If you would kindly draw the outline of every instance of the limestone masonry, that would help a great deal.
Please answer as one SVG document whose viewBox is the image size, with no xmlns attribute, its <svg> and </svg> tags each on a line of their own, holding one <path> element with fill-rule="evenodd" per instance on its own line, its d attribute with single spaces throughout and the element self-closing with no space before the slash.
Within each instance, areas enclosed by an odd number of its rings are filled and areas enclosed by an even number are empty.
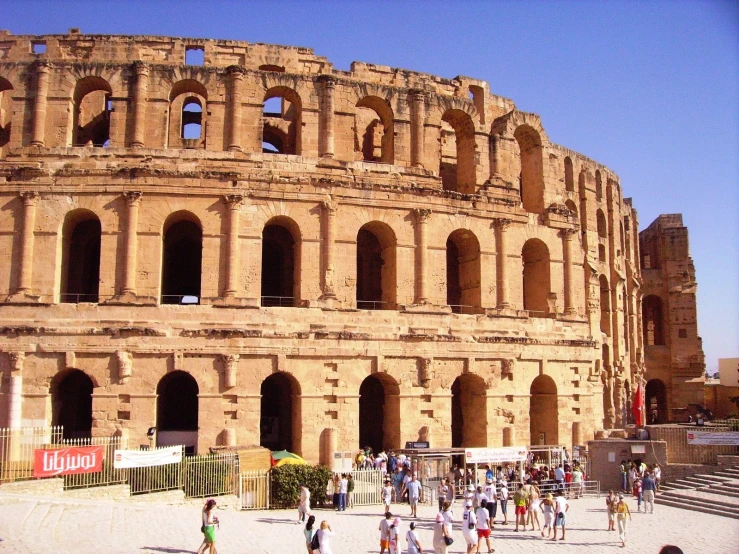
<svg viewBox="0 0 739 554">
<path fill-rule="evenodd" d="M 0 34 L 0 426 L 64 425 L 65 436 L 127 434 L 132 444 L 148 444 L 147 429 L 156 427 L 156 445 L 184 444 L 196 452 L 221 444 L 255 444 L 290 449 L 316 462 L 332 449 L 399 447 L 407 441 L 428 440 L 432 446 L 575 445 L 628 424 L 634 390 L 641 378 L 661 380 L 652 389 L 662 417 L 703 398 L 702 386 L 680 387 L 703 376 L 702 354 L 695 321 L 695 292 L 685 230 L 678 216 L 662 216 L 639 245 L 637 215 L 614 172 L 589 158 L 550 142 L 537 115 L 518 111 L 512 101 L 492 94 L 484 81 L 462 76 L 452 79 L 358 62 L 343 72 L 310 49 L 220 40 L 84 35 L 74 28 L 67 35 L 23 36 Z M 639 252 L 649 244 L 652 264 L 677 240 L 670 259 L 691 273 L 675 290 L 671 262 L 641 270 Z M 645 285 L 650 297 L 648 329 L 641 321 Z"/>
</svg>

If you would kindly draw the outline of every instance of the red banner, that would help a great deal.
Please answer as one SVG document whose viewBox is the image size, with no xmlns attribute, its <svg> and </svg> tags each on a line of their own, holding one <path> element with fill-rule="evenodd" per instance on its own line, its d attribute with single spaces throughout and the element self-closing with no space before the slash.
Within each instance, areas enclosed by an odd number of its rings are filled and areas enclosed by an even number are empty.
<svg viewBox="0 0 739 554">
<path fill-rule="evenodd" d="M 34 477 L 45 477 L 98 472 L 102 471 L 102 467 L 104 451 L 103 446 L 87 446 L 45 450 L 37 449 L 34 453 Z"/>
</svg>

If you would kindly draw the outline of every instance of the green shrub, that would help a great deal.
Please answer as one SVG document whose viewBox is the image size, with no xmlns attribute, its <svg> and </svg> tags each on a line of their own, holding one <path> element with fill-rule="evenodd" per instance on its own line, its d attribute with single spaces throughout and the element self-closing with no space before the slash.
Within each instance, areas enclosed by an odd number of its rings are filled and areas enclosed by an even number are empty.
<svg viewBox="0 0 739 554">
<path fill-rule="evenodd" d="M 276 467 L 271 470 L 272 506 L 280 508 L 296 507 L 298 503 L 300 483 L 305 483 L 310 491 L 311 499 L 311 506 L 322 506 L 326 498 L 327 485 L 331 478 L 332 474 L 331 470 L 326 466 L 294 465 L 285 465 L 280 467 Z"/>
</svg>

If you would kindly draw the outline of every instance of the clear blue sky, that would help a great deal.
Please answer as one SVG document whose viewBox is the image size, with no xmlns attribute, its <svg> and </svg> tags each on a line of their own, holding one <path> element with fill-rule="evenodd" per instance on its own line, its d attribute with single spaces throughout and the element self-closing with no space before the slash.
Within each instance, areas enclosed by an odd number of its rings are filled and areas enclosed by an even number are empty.
<svg viewBox="0 0 739 554">
<path fill-rule="evenodd" d="M 16 34 L 65 33 L 69 27 L 80 27 L 84 34 L 145 34 L 232 39 L 310 47 L 344 70 L 355 60 L 421 71 L 446 77 L 465 75 L 488 80 L 492 92 L 513 99 L 519 109 L 538 113 L 550 139 L 606 164 L 619 175 L 625 196 L 633 197 L 643 229 L 662 213 L 682 213 L 690 234 L 691 252 L 697 269 L 699 332 L 703 338 L 709 373 L 717 369 L 717 357 L 739 357 L 739 3 L 735 1 L 637 1 L 381 2 L 248 2 L 66 1 L 0 0 L 0 26 Z"/>
</svg>

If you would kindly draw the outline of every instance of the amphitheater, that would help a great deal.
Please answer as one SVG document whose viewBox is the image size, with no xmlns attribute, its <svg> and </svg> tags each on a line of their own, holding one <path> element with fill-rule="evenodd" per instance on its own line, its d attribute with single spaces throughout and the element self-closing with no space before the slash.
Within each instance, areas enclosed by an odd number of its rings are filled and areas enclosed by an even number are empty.
<svg viewBox="0 0 739 554">
<path fill-rule="evenodd" d="M 147 430 L 155 426 L 157 445 L 180 444 L 200 453 L 215 445 L 255 444 L 292 450 L 315 462 L 326 449 L 391 448 L 422 439 L 434 446 L 577 445 L 628 423 L 633 390 L 645 372 L 644 340 L 655 333 L 642 328 L 642 285 L 637 214 L 613 170 L 549 140 L 537 115 L 519 111 L 511 100 L 493 94 L 485 81 L 461 76 L 452 79 L 356 61 L 344 72 L 310 49 L 222 40 L 86 35 L 72 28 L 67 35 L 25 36 L 0 33 L 0 301 L 0 427 L 63 425 L 66 437 L 126 435 L 133 444 L 147 444 Z M 668 397 L 671 403 L 678 394 L 668 382 Z"/>
</svg>

